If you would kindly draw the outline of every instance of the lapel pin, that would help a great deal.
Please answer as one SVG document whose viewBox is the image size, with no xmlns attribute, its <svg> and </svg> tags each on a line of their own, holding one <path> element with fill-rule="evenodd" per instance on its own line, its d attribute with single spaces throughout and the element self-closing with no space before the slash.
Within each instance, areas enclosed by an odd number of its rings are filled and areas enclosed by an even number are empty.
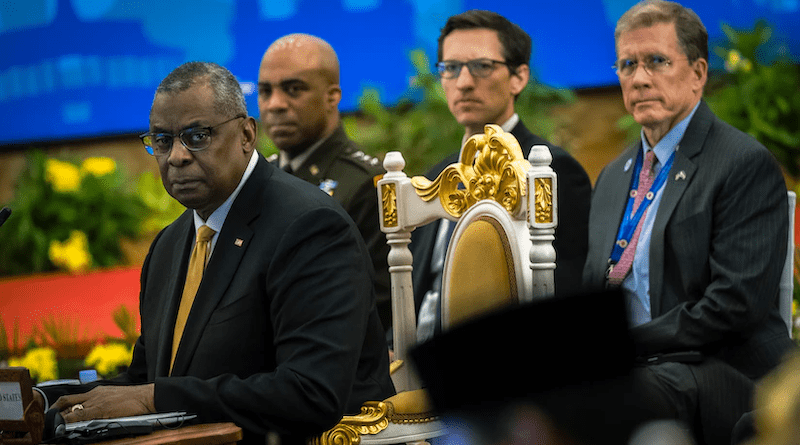
<svg viewBox="0 0 800 445">
<path fill-rule="evenodd" d="M 627 172 L 630 168 L 632 164 L 632 160 L 633 159 L 629 158 L 624 166 L 624 171 Z"/>
<path fill-rule="evenodd" d="M 686 179 L 686 176 L 685 171 L 681 170 L 680 172 L 676 174 L 675 179 L 677 181 Z"/>
<path fill-rule="evenodd" d="M 243 246 L 244 240 L 240 238 L 238 238 L 234 241 L 234 245 L 238 247 L 242 247 Z"/>
</svg>

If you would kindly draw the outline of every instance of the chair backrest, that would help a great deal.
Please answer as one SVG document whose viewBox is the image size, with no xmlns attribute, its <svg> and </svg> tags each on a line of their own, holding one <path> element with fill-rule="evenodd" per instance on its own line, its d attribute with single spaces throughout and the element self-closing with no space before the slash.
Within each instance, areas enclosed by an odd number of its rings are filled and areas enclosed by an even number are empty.
<svg viewBox="0 0 800 445">
<path fill-rule="evenodd" d="M 518 239 L 515 232 L 514 221 L 499 204 L 491 200 L 482 200 L 469 209 L 461 218 L 455 228 L 445 259 L 441 302 L 442 326 L 445 330 L 454 325 L 527 298 L 523 267 L 528 265 L 527 253 L 531 247 L 529 237 Z"/>
<path fill-rule="evenodd" d="M 795 220 L 796 194 L 793 190 L 787 192 L 789 215 L 789 227 L 788 246 L 786 258 L 779 285 L 779 310 L 787 326 L 789 332 L 789 336 L 792 337 L 792 310 L 794 279 L 794 261 L 795 249 L 794 230 Z"/>
<path fill-rule="evenodd" d="M 383 161 L 387 172 L 378 183 L 381 230 L 386 233 L 390 251 L 388 259 L 392 285 L 394 352 L 397 359 L 406 360 L 408 350 L 416 342 L 416 317 L 411 276 L 412 255 L 408 248 L 411 233 L 416 227 L 444 218 L 457 222 L 445 258 L 442 288 L 443 322 L 444 327 L 507 304 L 552 295 L 554 291 L 555 252 L 552 243 L 557 222 L 556 177 L 549 165 L 552 158 L 546 146 L 535 146 L 526 161 L 515 137 L 495 125 L 486 125 L 485 133 L 471 137 L 462 149 L 459 161 L 449 166 L 433 181 L 420 177 L 408 178 L 402 171 L 406 163 L 399 152 L 389 152 Z M 419 383 L 409 367 L 402 367 L 392 375 L 398 391 L 420 388 Z"/>
</svg>

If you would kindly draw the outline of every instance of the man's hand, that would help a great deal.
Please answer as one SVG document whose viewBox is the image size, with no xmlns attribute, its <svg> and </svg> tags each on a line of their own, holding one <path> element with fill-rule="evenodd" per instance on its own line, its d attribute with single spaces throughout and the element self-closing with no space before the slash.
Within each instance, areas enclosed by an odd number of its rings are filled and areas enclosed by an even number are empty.
<svg viewBox="0 0 800 445">
<path fill-rule="evenodd" d="M 60 397 L 51 407 L 59 409 L 66 423 L 87 420 L 133 416 L 156 412 L 154 405 L 154 383 L 142 385 L 128 386 L 99 386 L 86 393 L 69 395 Z"/>
</svg>

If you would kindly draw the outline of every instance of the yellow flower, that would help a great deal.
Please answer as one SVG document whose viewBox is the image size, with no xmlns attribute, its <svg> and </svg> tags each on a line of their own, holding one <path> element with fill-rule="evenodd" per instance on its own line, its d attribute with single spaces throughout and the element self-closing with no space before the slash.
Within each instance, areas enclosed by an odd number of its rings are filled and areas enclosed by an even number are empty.
<svg viewBox="0 0 800 445">
<path fill-rule="evenodd" d="M 76 191 L 80 185 L 81 178 L 79 170 L 76 166 L 68 162 L 65 162 L 54 159 L 48 159 L 45 166 L 46 170 L 46 179 L 52 186 L 55 191 L 64 193 Z"/>
<path fill-rule="evenodd" d="M 84 362 L 86 366 L 94 368 L 100 375 L 107 377 L 112 377 L 116 375 L 117 369 L 121 366 L 127 366 L 132 361 L 132 348 L 120 343 L 113 343 L 105 345 L 97 345 L 90 351 Z"/>
<path fill-rule="evenodd" d="M 56 353 L 53 349 L 47 348 L 35 348 L 28 351 L 24 357 L 20 358 L 9 358 L 9 366 L 14 367 L 24 367 L 28 369 L 33 379 L 40 382 L 57 379 L 58 377 Z"/>
<path fill-rule="evenodd" d="M 106 175 L 112 173 L 116 170 L 116 163 L 113 159 L 106 157 L 91 157 L 84 160 L 81 166 L 81 174 L 91 174 L 97 177 Z"/>
<path fill-rule="evenodd" d="M 88 248 L 88 240 L 86 234 L 80 231 L 74 230 L 66 241 L 62 242 L 54 240 L 50 243 L 48 254 L 52 263 L 58 267 L 73 272 L 84 271 L 90 267 L 92 262 L 92 258 Z"/>
<path fill-rule="evenodd" d="M 747 72 L 751 71 L 753 66 L 752 62 L 749 59 L 742 57 L 741 53 L 737 50 L 732 50 L 728 52 L 728 56 L 724 62 L 725 68 L 728 72 L 734 72 L 738 71 Z"/>
<path fill-rule="evenodd" d="M 792 317 L 798 316 L 797 315 L 798 305 L 798 301 L 796 300 L 792 300 Z"/>
<path fill-rule="evenodd" d="M 741 59 L 742 59 L 741 54 L 738 50 L 731 50 L 728 54 L 727 62 L 730 66 L 735 68 L 739 63 Z"/>
</svg>

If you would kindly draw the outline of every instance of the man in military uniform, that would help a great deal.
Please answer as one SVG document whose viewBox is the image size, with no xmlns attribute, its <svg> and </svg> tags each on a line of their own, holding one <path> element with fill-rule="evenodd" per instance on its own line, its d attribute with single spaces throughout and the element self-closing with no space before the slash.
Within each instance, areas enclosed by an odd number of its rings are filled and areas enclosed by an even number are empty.
<svg viewBox="0 0 800 445">
<path fill-rule="evenodd" d="M 305 34 L 292 34 L 280 38 L 271 44 L 262 58 L 258 81 L 258 102 L 261 122 L 267 134 L 280 151 L 269 160 L 295 176 L 317 185 L 341 204 L 356 223 L 369 249 L 375 271 L 375 287 L 379 313 L 385 330 L 391 326 L 390 285 L 387 260 L 388 246 L 379 226 L 378 205 L 375 184 L 383 170 L 379 160 L 363 153 L 356 144 L 347 137 L 341 124 L 338 107 L 341 97 L 339 82 L 339 63 L 335 52 L 329 44 L 320 38 Z"/>
</svg>

